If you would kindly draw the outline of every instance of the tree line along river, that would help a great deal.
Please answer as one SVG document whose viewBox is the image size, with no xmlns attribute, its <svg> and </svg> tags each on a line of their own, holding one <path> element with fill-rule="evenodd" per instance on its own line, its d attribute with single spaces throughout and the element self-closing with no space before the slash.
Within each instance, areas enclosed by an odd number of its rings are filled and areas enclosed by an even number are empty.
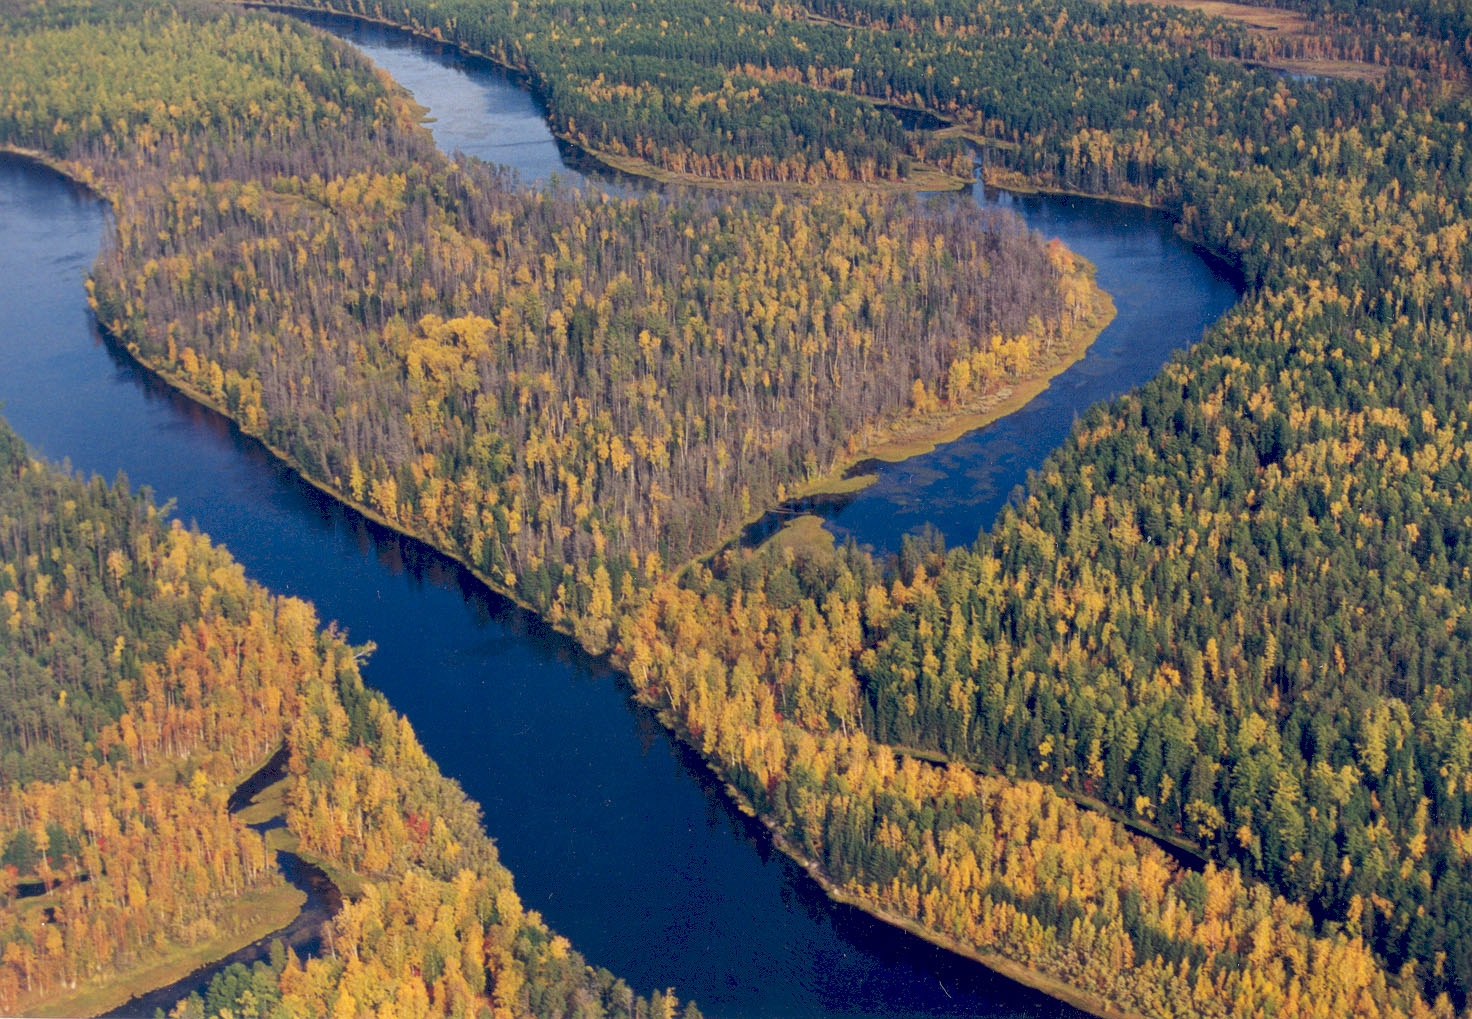
<svg viewBox="0 0 1472 1019">
<path fill-rule="evenodd" d="M 676 743 L 650 713 L 631 703 L 612 670 L 430 549 L 369 522 L 305 484 L 222 418 L 157 383 L 98 338 L 82 284 L 110 226 L 104 206 L 43 167 L 0 159 L 0 410 L 40 455 L 110 479 L 122 472 L 231 550 L 251 577 L 278 592 L 310 599 L 324 620 L 338 620 L 353 639 L 379 645 L 364 674 L 414 725 L 427 751 L 479 804 L 522 898 L 590 959 L 645 991 L 672 986 L 712 1016 L 1045 1016 L 1077 1014 L 1069 1008 L 826 898 L 801 868 L 773 849 L 764 829 L 737 811 L 694 753 Z M 1004 204 L 1094 263 L 1119 312 L 1088 353 L 1022 410 L 926 455 L 878 468 L 879 481 L 856 495 L 814 506 L 836 533 L 891 551 L 905 532 L 931 522 L 953 543 L 971 541 L 1064 436 L 1078 412 L 1144 381 L 1237 299 L 1231 275 L 1176 238 L 1160 213 L 1080 199 L 983 193 L 979 188 L 951 199 Z M 550 134 L 533 97 L 495 66 L 380 26 L 315 17 L 310 20 L 361 49 L 427 106 L 438 145 L 513 166 L 529 184 L 551 177 L 600 187 Z"/>
</svg>

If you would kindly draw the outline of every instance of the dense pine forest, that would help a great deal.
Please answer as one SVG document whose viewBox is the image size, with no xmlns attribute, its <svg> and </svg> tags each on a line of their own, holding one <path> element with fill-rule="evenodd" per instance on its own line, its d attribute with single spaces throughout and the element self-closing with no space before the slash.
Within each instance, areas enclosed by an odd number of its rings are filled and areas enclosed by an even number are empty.
<svg viewBox="0 0 1472 1019">
<path fill-rule="evenodd" d="M 284 820 L 297 851 L 354 880 L 356 894 L 332 922 L 333 957 L 304 960 L 282 950 L 251 974 L 227 973 L 183 1015 L 230 1010 L 234 1015 L 433 1014 L 672 1016 L 682 1010 L 670 994 L 642 1000 L 604 970 L 596 972 L 520 903 L 472 802 L 427 759 L 407 722 L 361 683 L 357 650 L 318 626 L 311 607 L 251 585 L 227 553 L 161 515 L 144 493 L 71 477 L 29 458 L 22 442 L 0 422 L 0 657 L 7 782 L 0 800 L 0 1010 L 29 1015 L 44 1004 L 105 1007 L 107 986 L 174 952 L 206 943 L 230 947 L 271 930 L 240 931 L 244 917 L 293 913 L 301 898 L 272 899 L 284 889 L 273 844 L 226 809 L 232 786 L 283 743 L 289 751 Z"/>
<path fill-rule="evenodd" d="M 1465 11 L 1447 4 L 1294 4 L 1311 24 L 1281 40 L 1186 10 L 1086 1 L 1018 5 L 505 3 L 471 0 L 335 6 L 453 39 L 528 72 L 559 132 L 590 149 L 676 175 L 774 182 L 902 181 L 919 170 L 958 173 L 975 147 L 992 178 L 1148 202 L 1176 213 L 1187 236 L 1234 259 L 1252 286 L 1243 303 L 1144 389 L 1087 415 L 991 532 L 967 550 L 914 541 L 890 564 L 853 549 L 732 552 L 677 577 L 671 568 L 857 447 L 863 430 L 968 387 L 993 388 L 1036 367 L 1076 313 L 1063 263 L 1014 227 L 839 188 L 725 199 L 677 193 L 633 199 L 519 192 L 494 169 L 437 155 L 396 94 L 343 51 L 279 20 L 198 10 L 35 8 L 10 0 L 0 94 L 0 139 L 49 154 L 117 199 L 119 244 L 96 272 L 99 317 L 168 377 L 229 411 L 328 487 L 450 550 L 598 646 L 610 639 L 631 680 L 840 895 L 986 957 L 1083 991 L 1094 1005 L 1161 1015 L 1427 1015 L 1466 1009 L 1472 990 L 1468 640 L 1467 392 L 1469 161 Z M 54 705 L 39 664 L 15 679 L 34 709 L 7 720 L 8 776 L 43 776 L 121 716 L 102 649 L 77 651 L 78 706 Z M 394 838 L 339 840 L 295 822 L 316 850 L 394 867 Z M 1292 59 L 1347 60 L 1375 70 L 1342 80 L 1284 75 L 1252 65 Z M 261 979 L 300 994 L 314 968 L 285 960 Z M 908 131 L 891 105 L 929 110 L 949 128 Z M 1194 850 L 1167 855 L 1150 834 Z"/>
<path fill-rule="evenodd" d="M 1079 185 L 1093 191 L 1112 190 L 1116 178 L 1174 179 L 1182 167 L 1171 152 L 1177 111 L 1223 102 L 1216 80 L 1245 77 L 1217 57 L 1257 64 L 1314 59 L 1348 62 L 1364 74 L 1398 71 L 1384 84 L 1422 96 L 1439 94 L 1442 81 L 1462 81 L 1469 52 L 1465 12 L 1455 4 L 1300 4 L 1318 19 L 1296 32 L 1261 32 L 1194 12 L 1145 4 L 1088 0 L 1011 4 L 874 0 L 764 0 L 710 4 L 681 0 L 628 3 L 599 0 L 404 0 L 300 0 L 300 5 L 380 18 L 463 45 L 528 74 L 557 133 L 618 165 L 683 178 L 770 182 L 904 182 L 924 170 L 927 186 L 938 173 L 969 182 L 972 164 L 962 139 L 971 137 L 1000 152 L 1055 158 L 1066 150 Z M 1278 134 L 1280 124 L 1229 111 L 1242 141 Z M 907 110 L 926 110 L 948 126 L 935 130 L 906 131 Z M 1245 76 L 1257 90 L 1271 92 L 1276 75 Z"/>
</svg>

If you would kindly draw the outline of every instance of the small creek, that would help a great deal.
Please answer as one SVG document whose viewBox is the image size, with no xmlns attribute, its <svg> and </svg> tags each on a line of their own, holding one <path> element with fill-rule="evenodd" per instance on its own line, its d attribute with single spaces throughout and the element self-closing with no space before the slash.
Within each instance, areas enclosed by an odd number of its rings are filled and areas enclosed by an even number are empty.
<svg viewBox="0 0 1472 1019">
<path fill-rule="evenodd" d="M 302 958 L 321 954 L 323 927 L 341 908 L 342 898 L 337 888 L 321 868 L 288 851 L 278 849 L 275 861 L 288 882 L 307 896 L 301 910 L 289 924 L 170 984 L 134 998 L 104 1015 L 112 1017 L 152 1016 L 160 1009 L 167 1014 L 179 1000 L 196 991 L 203 991 L 215 975 L 238 963 L 247 966 L 267 959 L 274 941 L 293 950 Z M 232 814 L 248 808 L 257 794 L 286 775 L 287 748 L 283 746 L 233 792 L 227 806 Z M 282 818 L 249 826 L 262 833 L 285 825 Z"/>
</svg>

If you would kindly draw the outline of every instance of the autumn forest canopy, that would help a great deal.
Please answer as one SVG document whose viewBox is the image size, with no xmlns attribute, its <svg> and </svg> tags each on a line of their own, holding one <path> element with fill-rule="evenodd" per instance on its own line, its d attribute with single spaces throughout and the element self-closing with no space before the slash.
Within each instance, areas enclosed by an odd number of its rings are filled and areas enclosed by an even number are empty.
<svg viewBox="0 0 1472 1019">
<path fill-rule="evenodd" d="M 226 808 L 234 785 L 282 744 L 289 754 L 281 798 L 293 849 L 340 875 L 352 875 L 358 895 L 332 921 L 339 957 L 306 960 L 281 950 L 250 972 L 226 973 L 204 998 L 186 1003 L 183 1016 L 253 1007 L 259 1015 L 326 1014 L 347 1001 L 376 1014 L 564 1014 L 575 1000 L 587 1015 L 648 1016 L 651 1005 L 605 971 L 596 972 L 522 906 L 472 803 L 426 757 L 409 725 L 358 677 L 359 651 L 320 627 L 309 604 L 275 597 L 248 581 L 226 552 L 162 516 L 144 492 L 72 478 L 29 458 L 22 441 L 0 422 L 0 651 L 6 787 L 0 803 L 0 1009 L 20 1015 L 78 1000 L 67 995 L 145 970 L 156 959 L 201 943 L 228 943 L 252 911 L 286 889 L 272 841 Z M 672 1015 L 679 1005 L 661 993 L 655 1003 Z"/>
<path fill-rule="evenodd" d="M 1472 1003 L 1472 558 L 1468 223 L 1472 213 L 1467 12 L 1454 3 L 1289 3 L 1308 27 L 1279 38 L 1183 9 L 1119 3 L 651 2 L 440 0 L 310 2 L 452 40 L 528 74 L 557 133 L 618 165 L 671 179 L 766 186 L 601 194 L 528 190 L 498 168 L 437 152 L 405 97 L 351 51 L 283 17 L 208 5 L 7 0 L 0 4 L 0 141 L 54 161 L 113 201 L 117 237 L 93 273 L 93 307 L 111 335 L 170 382 L 221 409 L 341 498 L 443 549 L 622 666 L 631 684 L 841 896 L 970 952 L 1019 964 L 1102 1007 L 1169 1016 L 1448 1015 Z M 293 762 L 284 818 L 303 849 L 368 880 L 336 921 L 361 965 L 280 958 L 250 979 L 275 1008 L 369 1014 L 400 992 L 397 1009 L 615 1015 L 674 1009 L 590 970 L 518 903 L 471 806 L 434 768 L 382 698 L 364 689 L 348 646 L 301 607 L 249 586 L 219 549 L 164 522 L 126 489 L 60 478 L 8 438 L 0 517 L 0 719 L 5 871 L 0 1004 L 23 1005 L 221 920 L 232 897 L 280 886 L 268 846 L 223 808 L 226 786 L 284 740 Z M 1090 302 L 1088 272 L 1008 219 L 905 197 L 898 188 L 970 173 L 974 157 L 993 179 L 1151 203 L 1176 215 L 1186 236 L 1239 264 L 1250 288 L 1243 302 L 1144 388 L 1085 414 L 993 529 L 966 549 L 913 539 L 889 562 L 852 547 L 738 549 L 699 561 L 749 519 L 906 419 L 991 395 L 1052 365 Z M 1373 76 L 1286 76 L 1260 66 L 1293 59 L 1364 64 Z M 35 875 L 59 920 L 44 930 L 17 882 Z M 173 856 L 149 848 L 163 830 L 192 832 Z M 911 129 L 900 108 L 929 112 L 941 126 Z M 243 977 L 209 1004 L 239 1000 Z M 433 901 L 444 923 L 415 925 Z"/>
</svg>

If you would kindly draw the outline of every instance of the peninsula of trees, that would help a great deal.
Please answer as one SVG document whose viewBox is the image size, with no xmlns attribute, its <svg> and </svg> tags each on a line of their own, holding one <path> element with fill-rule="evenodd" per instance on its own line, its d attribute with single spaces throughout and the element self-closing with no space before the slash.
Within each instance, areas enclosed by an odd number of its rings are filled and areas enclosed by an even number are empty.
<svg viewBox="0 0 1472 1019">
<path fill-rule="evenodd" d="M 0 110 L 0 137 L 64 161 L 114 200 L 119 243 L 96 269 L 94 299 L 101 323 L 168 379 L 215 404 L 290 458 L 305 475 L 391 523 L 453 551 L 490 580 L 597 644 L 612 622 L 613 606 L 671 565 L 711 548 L 747 519 L 855 451 L 862 433 L 939 402 L 962 403 L 1054 366 L 1075 325 L 1096 313 L 1088 276 L 1008 217 L 849 194 L 721 199 L 689 193 L 631 198 L 521 190 L 492 166 L 439 154 L 403 99 L 346 49 L 280 18 L 150 9 L 13 34 L 7 45 L 8 102 Z"/>
</svg>

